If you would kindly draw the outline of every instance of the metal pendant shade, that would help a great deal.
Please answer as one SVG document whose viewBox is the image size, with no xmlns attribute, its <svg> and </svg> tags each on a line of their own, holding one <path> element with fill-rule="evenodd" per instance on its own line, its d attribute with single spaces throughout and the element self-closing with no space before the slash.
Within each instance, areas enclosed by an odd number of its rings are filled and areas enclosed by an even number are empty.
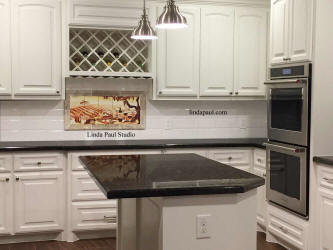
<svg viewBox="0 0 333 250">
<path fill-rule="evenodd" d="M 157 39 L 157 37 L 156 33 L 152 27 L 151 26 L 150 22 L 146 13 L 145 4 L 145 0 L 144 1 L 144 3 L 143 14 L 140 20 L 138 25 L 133 31 L 131 37 L 132 39 L 143 40 L 153 40 Z"/>
<path fill-rule="evenodd" d="M 156 28 L 161 29 L 173 29 L 186 28 L 187 26 L 187 21 L 185 17 L 180 12 L 178 6 L 175 5 L 175 1 L 173 0 L 168 0 L 168 4 L 164 7 L 164 11 L 163 12 L 157 20 Z"/>
</svg>

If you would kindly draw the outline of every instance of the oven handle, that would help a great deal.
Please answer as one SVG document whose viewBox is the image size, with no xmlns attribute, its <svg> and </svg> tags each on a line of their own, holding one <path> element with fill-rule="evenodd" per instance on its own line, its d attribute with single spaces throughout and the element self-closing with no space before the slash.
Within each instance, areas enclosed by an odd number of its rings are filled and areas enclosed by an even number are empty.
<svg viewBox="0 0 333 250">
<path fill-rule="evenodd" d="M 263 143 L 264 146 L 273 148 L 277 148 L 289 151 L 296 153 L 306 152 L 305 151 L 305 149 L 303 148 L 294 148 L 278 145 L 267 143 Z"/>
<path fill-rule="evenodd" d="M 286 83 L 303 83 L 306 81 L 303 79 L 281 79 L 279 80 L 268 80 L 263 83 L 266 84 L 271 84 Z"/>
</svg>

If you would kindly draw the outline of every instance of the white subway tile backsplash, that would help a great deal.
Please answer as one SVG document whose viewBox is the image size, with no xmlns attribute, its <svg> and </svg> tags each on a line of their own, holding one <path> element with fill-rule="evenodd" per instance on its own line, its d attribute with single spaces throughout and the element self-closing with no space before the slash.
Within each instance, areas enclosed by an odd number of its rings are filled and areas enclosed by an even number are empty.
<svg viewBox="0 0 333 250">
<path fill-rule="evenodd" d="M 127 139 L 150 139 L 215 138 L 265 137 L 267 133 L 266 122 L 266 102 L 262 101 L 220 101 L 148 101 L 146 113 L 146 130 L 132 130 L 136 134 L 135 138 L 124 138 Z M 0 103 L 0 140 L 4 141 L 25 140 L 80 140 L 97 139 L 87 137 L 87 131 L 64 131 L 64 101 L 6 101 Z M 229 114 L 222 116 L 215 115 L 201 116 L 189 115 L 189 109 L 194 110 L 225 110 Z M 125 139 L 123 138 L 111 138 L 111 140 L 118 139 Z"/>
</svg>

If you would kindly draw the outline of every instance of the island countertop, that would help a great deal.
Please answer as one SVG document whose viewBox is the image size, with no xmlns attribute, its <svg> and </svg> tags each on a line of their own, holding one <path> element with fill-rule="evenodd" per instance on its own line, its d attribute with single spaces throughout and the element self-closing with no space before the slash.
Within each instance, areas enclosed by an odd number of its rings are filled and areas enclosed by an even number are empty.
<svg viewBox="0 0 333 250">
<path fill-rule="evenodd" d="M 263 178 L 195 154 L 157 154 L 153 155 L 105 155 L 83 156 L 79 157 L 84 166 L 108 199 L 127 198 L 154 197 L 192 195 L 199 195 L 237 193 L 243 193 L 263 185 L 265 182 Z"/>
</svg>

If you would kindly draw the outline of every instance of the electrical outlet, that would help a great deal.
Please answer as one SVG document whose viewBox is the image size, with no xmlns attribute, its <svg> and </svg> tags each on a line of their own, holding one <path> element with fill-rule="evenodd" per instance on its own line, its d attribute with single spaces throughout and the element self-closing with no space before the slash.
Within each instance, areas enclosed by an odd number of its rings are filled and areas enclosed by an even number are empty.
<svg viewBox="0 0 333 250">
<path fill-rule="evenodd" d="M 196 217 L 197 231 L 196 233 L 197 239 L 208 238 L 212 237 L 211 236 L 210 231 L 210 219 L 211 215 L 207 214 L 203 215 L 197 215 Z"/>
</svg>

